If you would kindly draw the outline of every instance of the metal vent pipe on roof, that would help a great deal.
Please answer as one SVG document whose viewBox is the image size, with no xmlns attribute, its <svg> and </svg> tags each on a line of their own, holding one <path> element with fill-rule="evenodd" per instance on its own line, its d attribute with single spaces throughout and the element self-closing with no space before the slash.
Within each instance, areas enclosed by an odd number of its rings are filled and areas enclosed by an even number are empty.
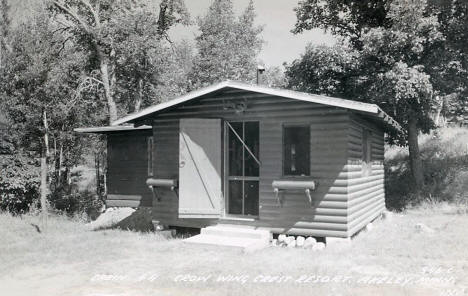
<svg viewBox="0 0 468 296">
<path fill-rule="evenodd" d="M 260 65 L 257 66 L 256 77 L 256 84 L 258 85 L 260 84 L 260 80 L 261 76 L 265 70 L 264 66 Z"/>
</svg>

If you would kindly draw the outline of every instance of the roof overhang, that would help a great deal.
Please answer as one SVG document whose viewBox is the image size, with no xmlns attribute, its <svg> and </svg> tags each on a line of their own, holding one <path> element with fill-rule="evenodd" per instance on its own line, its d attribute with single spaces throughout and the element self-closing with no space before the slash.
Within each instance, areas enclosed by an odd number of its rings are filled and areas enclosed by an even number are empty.
<svg viewBox="0 0 468 296">
<path fill-rule="evenodd" d="M 111 126 L 95 127 L 79 128 L 75 128 L 74 131 L 80 133 L 87 133 L 104 134 L 120 132 L 135 131 L 147 130 L 151 130 L 152 128 L 151 126 L 145 125 L 135 127 L 132 125 L 122 125 L 118 126 Z"/>
<path fill-rule="evenodd" d="M 111 125 L 116 126 L 126 123 L 132 123 L 139 121 L 148 116 L 157 113 L 166 109 L 186 102 L 211 93 L 225 89 L 234 89 L 247 91 L 269 95 L 288 98 L 303 101 L 337 107 L 357 111 L 368 115 L 377 117 L 387 125 L 401 131 L 401 126 L 392 118 L 376 105 L 372 104 L 326 96 L 313 94 L 283 89 L 279 89 L 231 81 L 225 81 L 214 85 L 190 92 L 182 96 L 172 100 L 149 107 L 136 113 L 130 114 L 113 122 Z"/>
</svg>

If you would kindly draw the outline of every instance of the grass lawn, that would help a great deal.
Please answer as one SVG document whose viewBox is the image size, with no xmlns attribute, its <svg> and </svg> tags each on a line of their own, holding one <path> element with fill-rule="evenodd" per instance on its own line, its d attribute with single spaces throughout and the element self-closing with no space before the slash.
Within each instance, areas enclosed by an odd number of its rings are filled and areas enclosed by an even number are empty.
<svg viewBox="0 0 468 296">
<path fill-rule="evenodd" d="M 323 251 L 273 247 L 252 253 L 243 253 L 237 250 L 185 244 L 181 239 L 165 239 L 157 234 L 116 230 L 90 231 L 82 223 L 62 217 L 50 217 L 44 226 L 38 216 L 13 217 L 7 214 L 0 214 L 0 295 L 86 295 L 90 296 L 131 295 L 139 296 L 154 295 L 465 295 L 468 291 L 468 215 L 455 213 L 454 207 L 421 208 L 396 215 L 389 219 L 375 221 L 373 230 L 358 234 L 350 245 L 330 245 Z M 418 231 L 416 225 L 423 222 L 435 232 Z M 38 233 L 30 223 L 41 225 L 42 232 Z M 229 275 L 232 281 L 227 281 Z"/>
</svg>

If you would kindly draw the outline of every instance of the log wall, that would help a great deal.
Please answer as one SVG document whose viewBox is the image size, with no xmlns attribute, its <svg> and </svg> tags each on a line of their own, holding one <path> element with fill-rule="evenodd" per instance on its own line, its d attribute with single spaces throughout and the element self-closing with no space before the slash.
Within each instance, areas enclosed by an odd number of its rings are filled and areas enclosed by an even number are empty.
<svg viewBox="0 0 468 296">
<path fill-rule="evenodd" d="M 289 99 L 239 91 L 229 91 L 209 95 L 172 108 L 153 117 L 153 131 L 155 142 L 154 172 L 156 178 L 178 178 L 179 118 L 220 118 L 231 121 L 243 121 L 254 120 L 260 122 L 260 160 L 262 164 L 260 171 L 260 205 L 258 218 L 250 220 L 233 220 L 224 218 L 220 220 L 178 219 L 178 196 L 169 190 L 160 190 L 162 198 L 160 202 L 153 201 L 154 219 L 164 224 L 179 226 L 201 227 L 215 223 L 230 223 L 245 224 L 269 229 L 274 232 L 306 235 L 348 237 L 348 183 L 356 173 L 356 166 L 349 161 L 350 113 L 343 109 Z M 313 205 L 310 205 L 305 193 L 288 191 L 284 193 L 284 202 L 282 206 L 278 205 L 271 184 L 275 179 L 285 179 L 282 175 L 282 125 L 291 123 L 306 124 L 310 126 L 311 138 L 311 147 L 310 162 L 311 172 L 310 179 L 318 182 L 317 190 L 312 193 Z M 244 104 L 248 107 L 244 112 L 236 112 L 235 107 Z"/>
<path fill-rule="evenodd" d="M 352 236 L 374 219 L 380 215 L 385 208 L 384 171 L 383 160 L 384 162 L 384 133 L 380 128 L 356 115 L 350 116 L 350 124 L 348 130 L 348 231 L 348 236 Z M 365 172 L 365 165 L 362 159 L 363 151 L 363 130 L 366 129 L 370 132 L 371 150 L 371 159 L 372 167 L 369 172 Z"/>
<path fill-rule="evenodd" d="M 111 134 L 107 135 L 107 162 L 108 166 L 107 171 L 107 189 L 108 193 L 106 203 L 107 207 L 131 207 L 152 206 L 152 194 L 146 185 L 146 180 L 148 177 L 148 162 L 147 137 L 152 136 L 151 131 L 133 131 Z"/>
</svg>

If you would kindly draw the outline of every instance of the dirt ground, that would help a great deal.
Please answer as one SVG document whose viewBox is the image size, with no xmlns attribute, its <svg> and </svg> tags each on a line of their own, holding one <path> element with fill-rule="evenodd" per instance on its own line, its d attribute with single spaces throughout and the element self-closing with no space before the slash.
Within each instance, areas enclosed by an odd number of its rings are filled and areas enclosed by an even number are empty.
<svg viewBox="0 0 468 296">
<path fill-rule="evenodd" d="M 322 251 L 273 247 L 251 253 L 225 248 L 191 245 L 179 239 L 166 239 L 158 234 L 116 230 L 91 231 L 83 223 L 62 217 L 49 217 L 46 222 L 34 216 L 13 217 L 7 214 L 0 214 L 0 295 L 67 295 L 100 296 L 197 295 L 439 295 L 453 296 L 468 294 L 468 215 L 457 213 L 456 207 L 447 205 L 426 209 L 418 209 L 395 215 L 388 219 L 374 221 L 372 230 L 358 234 L 350 244 L 340 244 L 330 245 Z M 40 234 L 31 223 L 40 226 Z"/>
</svg>

